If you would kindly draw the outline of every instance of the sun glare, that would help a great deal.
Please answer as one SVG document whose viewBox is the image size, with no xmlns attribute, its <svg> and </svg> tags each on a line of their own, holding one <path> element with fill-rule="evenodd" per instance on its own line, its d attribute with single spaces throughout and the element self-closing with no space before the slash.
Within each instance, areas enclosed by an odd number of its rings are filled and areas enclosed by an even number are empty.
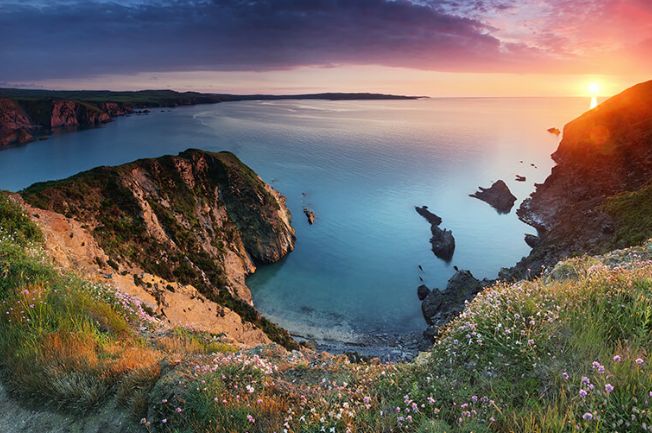
<svg viewBox="0 0 652 433">
<path fill-rule="evenodd" d="M 600 84 L 596 82 L 590 82 L 587 87 L 589 92 L 589 96 L 594 97 L 595 97 L 599 96 L 600 88 Z"/>
</svg>

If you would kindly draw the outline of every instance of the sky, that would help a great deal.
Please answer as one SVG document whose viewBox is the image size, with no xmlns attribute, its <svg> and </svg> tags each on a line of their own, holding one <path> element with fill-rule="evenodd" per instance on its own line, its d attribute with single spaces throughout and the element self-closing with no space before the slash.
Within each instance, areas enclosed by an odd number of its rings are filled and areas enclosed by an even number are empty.
<svg viewBox="0 0 652 433">
<path fill-rule="evenodd" d="M 545 96 L 588 95 L 590 83 L 598 83 L 601 95 L 612 95 L 633 84 L 652 78 L 652 0 L 194 0 L 0 0 L 0 87 L 132 90 L 151 88 L 227 93 L 268 93 L 285 94 L 331 91 L 354 92 L 376 92 L 432 96 Z"/>
</svg>

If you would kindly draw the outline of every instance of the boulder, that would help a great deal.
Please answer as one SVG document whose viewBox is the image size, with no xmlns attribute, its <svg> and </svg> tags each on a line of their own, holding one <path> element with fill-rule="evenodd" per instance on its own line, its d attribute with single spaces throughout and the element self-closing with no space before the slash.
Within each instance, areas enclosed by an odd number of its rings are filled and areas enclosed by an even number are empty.
<svg viewBox="0 0 652 433">
<path fill-rule="evenodd" d="M 304 208 L 303 211 L 307 218 L 308 222 L 310 225 L 314 224 L 316 217 L 314 211 L 308 208 Z"/>
<path fill-rule="evenodd" d="M 451 262 L 455 249 L 455 240 L 453 236 L 452 231 L 440 228 L 434 225 L 430 228 L 433 236 L 430 241 L 432 245 L 432 250 L 437 257 L 447 262 Z"/>
<path fill-rule="evenodd" d="M 486 202 L 496 209 L 500 213 L 509 213 L 514 205 L 517 198 L 513 195 L 504 181 L 500 180 L 495 182 L 488 188 L 479 187 L 479 191 L 469 195 Z"/>
<path fill-rule="evenodd" d="M 426 285 L 422 284 L 417 289 L 417 294 L 420 301 L 422 301 L 427 297 L 430 292 L 430 290 Z"/>
<path fill-rule="evenodd" d="M 415 206 L 415 211 L 431 224 L 431 232 L 432 236 L 430 240 L 433 253 L 439 258 L 447 262 L 450 262 L 454 254 L 455 248 L 455 240 L 453 236 L 452 231 L 440 228 L 439 226 L 442 222 L 441 217 L 429 211 L 428 206 Z"/>
<path fill-rule="evenodd" d="M 491 283 L 491 281 L 485 280 L 480 281 L 473 276 L 469 270 L 458 270 L 449 280 L 445 290 L 441 290 L 435 289 L 429 292 L 422 301 L 422 312 L 425 320 L 430 326 L 427 337 L 434 335 L 437 328 L 448 322 L 452 318 L 463 310 L 465 301 L 470 300 L 485 287 Z"/>
</svg>

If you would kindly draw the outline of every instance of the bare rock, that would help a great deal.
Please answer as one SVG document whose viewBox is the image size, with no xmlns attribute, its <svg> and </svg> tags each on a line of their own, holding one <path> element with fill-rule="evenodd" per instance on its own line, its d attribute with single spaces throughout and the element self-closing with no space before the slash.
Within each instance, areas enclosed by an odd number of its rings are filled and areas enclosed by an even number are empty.
<svg viewBox="0 0 652 433">
<path fill-rule="evenodd" d="M 513 195 L 504 181 L 498 180 L 492 184 L 490 188 L 479 187 L 479 191 L 469 195 L 486 202 L 496 209 L 500 213 L 509 213 L 514 205 L 517 198 Z"/>
</svg>

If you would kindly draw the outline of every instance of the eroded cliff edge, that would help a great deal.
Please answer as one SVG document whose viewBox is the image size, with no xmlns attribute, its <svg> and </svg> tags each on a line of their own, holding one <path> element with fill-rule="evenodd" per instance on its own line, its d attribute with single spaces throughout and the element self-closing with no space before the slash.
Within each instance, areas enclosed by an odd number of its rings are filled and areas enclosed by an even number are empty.
<svg viewBox="0 0 652 433">
<path fill-rule="evenodd" d="M 37 210 L 42 209 L 73 221 L 92 236 L 100 251 L 94 259 L 100 267 L 113 269 L 112 279 L 132 279 L 134 284 L 143 288 L 156 302 L 157 313 L 163 317 L 173 314 L 172 300 L 189 285 L 199 291 L 194 297 L 211 301 L 219 309 L 210 313 L 222 317 L 234 312 L 248 327 L 260 329 L 272 340 L 289 347 L 296 345 L 287 332 L 262 317 L 252 305 L 250 293 L 245 283 L 245 277 L 254 271 L 256 265 L 278 261 L 293 249 L 295 241 L 294 231 L 290 224 L 290 215 L 282 197 L 232 154 L 227 152 L 214 153 L 191 149 L 174 156 L 140 160 L 115 167 L 99 167 L 64 180 L 35 184 L 20 193 L 25 202 L 34 209 L 37 221 L 46 218 Z M 88 251 L 90 242 L 71 232 L 70 239 Z"/>
<path fill-rule="evenodd" d="M 578 254 L 599 254 L 614 249 L 638 244 L 652 235 L 651 213 L 652 197 L 652 80 L 634 86 L 607 100 L 566 125 L 558 148 L 552 156 L 557 163 L 551 174 L 519 208 L 518 215 L 524 221 L 537 229 L 539 238 L 530 255 L 517 264 L 515 268 L 501 274 L 507 278 L 519 278 L 539 274 L 542 267 L 550 266 L 561 259 Z"/>
</svg>

